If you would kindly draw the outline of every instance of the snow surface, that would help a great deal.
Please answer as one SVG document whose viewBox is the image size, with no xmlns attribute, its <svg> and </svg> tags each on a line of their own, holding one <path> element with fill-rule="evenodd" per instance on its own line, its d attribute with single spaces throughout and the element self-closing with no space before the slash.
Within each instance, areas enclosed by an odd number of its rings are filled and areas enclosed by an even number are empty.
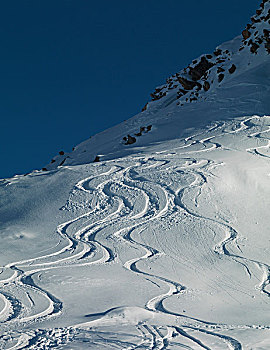
<svg viewBox="0 0 270 350">
<path fill-rule="evenodd" d="M 47 166 L 48 171 L 39 171 L 0 181 L 0 234 L 1 246 L 0 265 L 0 349 L 194 349 L 270 349 L 270 238 L 269 234 L 270 180 L 270 117 L 269 84 L 270 70 L 269 57 L 264 52 L 252 56 L 246 49 L 232 61 L 242 65 L 235 75 L 227 76 L 222 84 L 216 84 L 197 101 L 178 106 L 174 90 L 158 101 L 151 102 L 147 110 L 115 127 L 97 135 L 77 146 L 71 154 L 56 157 L 55 162 Z M 152 130 L 142 133 L 133 145 L 124 145 L 122 139 L 128 134 L 132 135 L 150 124 Z M 223 46 L 236 52 L 240 41 L 239 37 Z M 100 162 L 92 163 L 96 155 L 100 155 Z"/>
</svg>

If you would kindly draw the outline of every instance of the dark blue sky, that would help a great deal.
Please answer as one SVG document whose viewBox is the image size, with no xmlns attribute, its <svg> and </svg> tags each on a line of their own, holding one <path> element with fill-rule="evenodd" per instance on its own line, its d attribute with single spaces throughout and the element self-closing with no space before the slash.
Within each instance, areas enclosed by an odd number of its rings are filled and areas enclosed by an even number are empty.
<svg viewBox="0 0 270 350">
<path fill-rule="evenodd" d="M 43 167 L 60 150 L 70 151 L 72 147 L 94 134 L 122 121 L 137 113 L 149 99 L 149 95 L 156 86 L 164 83 L 167 77 L 181 69 L 202 53 L 211 52 L 217 45 L 238 35 L 261 3 L 255 0 L 229 0 L 225 1 L 209 0 L 113 0 L 48 0 L 44 1 L 30 0 L 9 0 L 1 3 L 0 14 L 0 44 L 1 48 L 0 61 L 0 116 L 1 120 L 0 137 L 0 177 L 6 177 Z"/>
</svg>

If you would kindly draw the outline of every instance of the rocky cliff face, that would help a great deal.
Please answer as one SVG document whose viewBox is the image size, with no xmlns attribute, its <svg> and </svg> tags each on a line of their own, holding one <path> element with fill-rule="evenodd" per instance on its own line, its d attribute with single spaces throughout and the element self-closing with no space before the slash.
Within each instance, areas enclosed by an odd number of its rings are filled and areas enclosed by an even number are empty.
<svg viewBox="0 0 270 350">
<path fill-rule="evenodd" d="M 176 93 L 175 97 L 178 101 L 178 105 L 182 105 L 188 102 L 192 102 L 206 97 L 205 93 L 215 86 L 219 85 L 229 77 L 237 72 L 241 72 L 245 64 L 249 65 L 259 63 L 260 59 L 270 54 L 270 0 L 263 0 L 255 15 L 251 17 L 251 23 L 248 23 L 241 36 L 233 40 L 230 45 L 221 45 L 211 54 L 206 54 L 196 59 L 187 67 L 180 72 L 175 74 L 166 80 L 166 84 L 156 88 L 151 95 L 153 101 L 157 101 L 168 95 L 172 92 Z M 149 106 L 149 102 L 143 109 L 144 112 Z"/>
</svg>

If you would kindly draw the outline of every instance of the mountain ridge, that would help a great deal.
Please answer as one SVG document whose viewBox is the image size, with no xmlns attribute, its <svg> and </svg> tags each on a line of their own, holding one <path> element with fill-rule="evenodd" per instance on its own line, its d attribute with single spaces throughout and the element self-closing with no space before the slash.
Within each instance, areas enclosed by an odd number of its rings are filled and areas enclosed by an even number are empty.
<svg viewBox="0 0 270 350">
<path fill-rule="evenodd" d="M 62 151 L 52 159 L 51 163 L 45 166 L 42 170 L 52 170 L 60 166 L 110 159 L 113 155 L 112 150 L 119 156 L 129 153 L 127 146 L 132 153 L 133 147 L 144 145 L 140 139 L 145 139 L 151 142 L 160 142 L 160 138 L 149 137 L 152 133 L 145 132 L 149 126 L 154 131 L 158 126 L 158 114 L 162 114 L 161 110 L 167 113 L 166 109 L 173 107 L 175 113 L 185 113 L 190 103 L 207 103 L 212 100 L 217 90 L 221 89 L 233 79 L 236 79 L 248 70 L 252 71 L 264 63 L 268 66 L 270 38 L 270 2 L 265 0 L 261 4 L 255 15 L 251 17 L 251 23 L 246 26 L 241 35 L 216 47 L 214 54 L 205 54 L 194 60 L 188 67 L 168 78 L 166 84 L 156 88 L 155 92 L 151 94 L 153 100 L 146 104 L 141 113 L 113 127 L 95 135 L 73 148 L 72 153 L 66 153 Z M 264 112 L 254 109 L 253 114 Z M 112 134 L 114 139 L 110 141 Z"/>
</svg>

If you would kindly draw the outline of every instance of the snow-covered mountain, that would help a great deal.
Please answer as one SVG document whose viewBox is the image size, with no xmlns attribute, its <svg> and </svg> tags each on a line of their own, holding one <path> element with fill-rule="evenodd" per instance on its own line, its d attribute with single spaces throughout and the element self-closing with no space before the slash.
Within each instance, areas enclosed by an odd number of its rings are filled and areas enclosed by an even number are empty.
<svg viewBox="0 0 270 350">
<path fill-rule="evenodd" d="M 270 63 L 270 0 L 265 0 L 240 36 L 217 47 L 214 53 L 201 56 L 180 72 L 171 77 L 151 95 L 152 99 L 138 115 L 81 143 L 69 154 L 61 152 L 42 170 L 0 181 L 0 236 L 1 244 L 0 267 L 0 349 L 191 349 L 270 349 L 270 230 L 268 210 L 270 203 Z"/>
</svg>

